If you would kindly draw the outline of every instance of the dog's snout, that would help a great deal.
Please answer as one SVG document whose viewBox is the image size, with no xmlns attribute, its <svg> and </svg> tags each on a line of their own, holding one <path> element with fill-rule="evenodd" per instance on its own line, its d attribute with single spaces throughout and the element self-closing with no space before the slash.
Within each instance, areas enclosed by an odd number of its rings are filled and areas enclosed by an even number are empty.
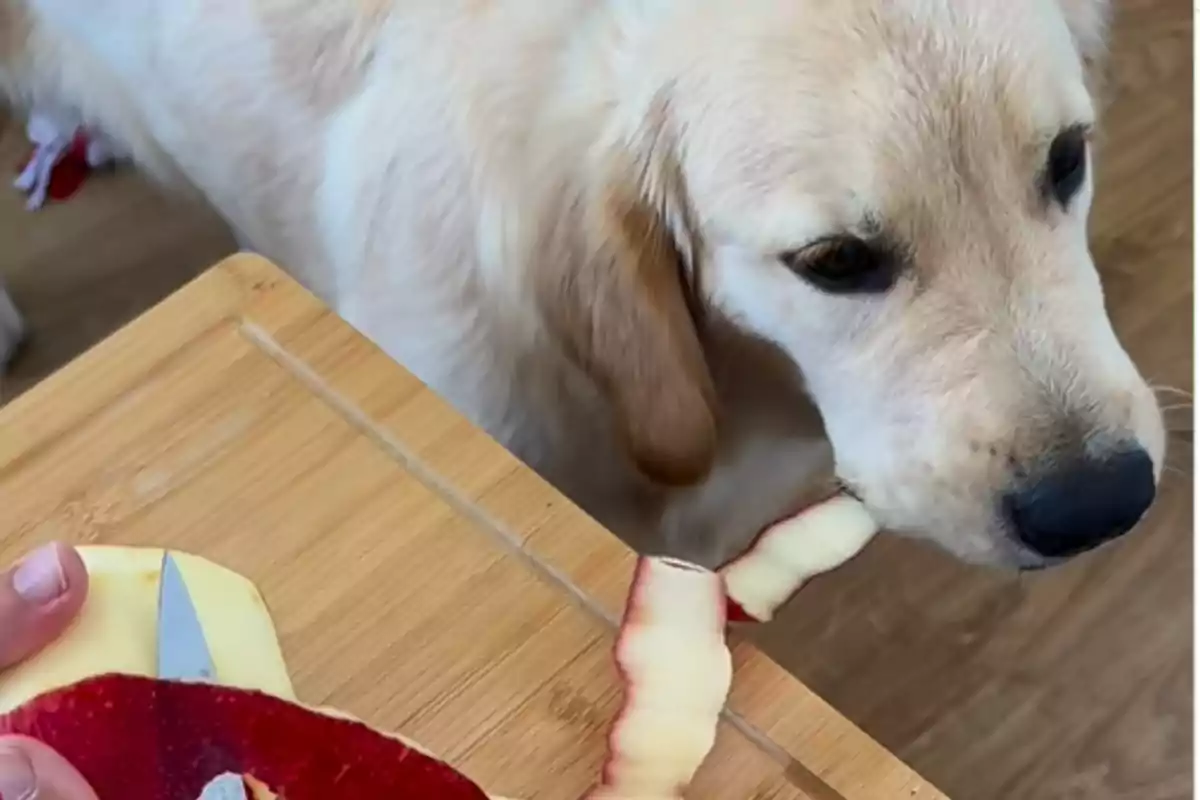
<svg viewBox="0 0 1200 800">
<path fill-rule="evenodd" d="M 1033 479 L 1027 485 L 1008 495 L 1005 500 L 1006 509 L 1019 540 L 1038 555 L 1048 558 L 1063 558 L 1087 551 L 1124 534 L 1134 527 L 1153 502 L 1156 491 L 1153 462 L 1145 450 L 1138 448 L 1114 453 L 1101 458 L 1084 458 Z"/>
</svg>

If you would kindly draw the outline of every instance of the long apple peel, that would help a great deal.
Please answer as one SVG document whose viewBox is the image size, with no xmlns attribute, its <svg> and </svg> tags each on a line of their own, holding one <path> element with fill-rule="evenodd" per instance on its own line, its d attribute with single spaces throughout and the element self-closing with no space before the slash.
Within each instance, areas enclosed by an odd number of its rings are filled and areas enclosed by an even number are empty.
<svg viewBox="0 0 1200 800">
<path fill-rule="evenodd" d="M 728 615 L 731 620 L 765 622 L 813 577 L 841 566 L 859 553 L 880 529 L 860 501 L 843 493 L 811 507 L 794 517 L 772 526 L 759 536 L 747 552 L 720 569 L 728 599 Z"/>
<path fill-rule="evenodd" d="M 732 684 L 732 659 L 725 640 L 725 590 L 720 575 L 685 562 L 663 558 L 644 558 L 639 561 L 614 652 L 625 693 L 623 704 L 610 732 L 608 756 L 600 785 L 590 796 L 593 800 L 671 799 L 679 797 L 714 745 L 719 718 Z"/>
</svg>

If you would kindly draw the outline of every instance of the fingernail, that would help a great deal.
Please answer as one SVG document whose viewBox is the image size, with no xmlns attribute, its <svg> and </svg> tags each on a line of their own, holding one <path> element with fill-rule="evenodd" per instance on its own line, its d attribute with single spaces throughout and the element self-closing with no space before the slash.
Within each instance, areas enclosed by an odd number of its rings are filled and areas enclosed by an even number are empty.
<svg viewBox="0 0 1200 800">
<path fill-rule="evenodd" d="M 9 747 L 1 747 L 0 752 L 0 800 L 34 800 L 37 796 L 37 784 L 32 765 L 26 755 L 20 751 Z"/>
<path fill-rule="evenodd" d="M 24 559 L 17 568 L 12 577 L 12 585 L 17 594 L 29 603 L 37 605 L 46 605 L 61 597 L 67 589 L 66 578 L 61 564 L 58 545 L 50 544 L 36 550 Z"/>
</svg>

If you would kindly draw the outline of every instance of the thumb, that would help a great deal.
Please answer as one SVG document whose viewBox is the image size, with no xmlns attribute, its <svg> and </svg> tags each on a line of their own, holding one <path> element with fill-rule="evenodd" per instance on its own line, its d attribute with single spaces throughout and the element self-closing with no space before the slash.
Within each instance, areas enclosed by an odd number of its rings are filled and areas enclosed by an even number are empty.
<svg viewBox="0 0 1200 800">
<path fill-rule="evenodd" d="M 81 610 L 88 588 L 88 574 L 83 561 L 75 549 L 59 543 L 51 543 L 32 552 L 10 571 L 0 573 L 0 669 L 29 658 L 64 632 Z"/>
<path fill-rule="evenodd" d="M 0 800 L 97 800 L 96 796 L 81 775 L 59 755 L 40 743 L 24 737 L 0 737 Z"/>
</svg>

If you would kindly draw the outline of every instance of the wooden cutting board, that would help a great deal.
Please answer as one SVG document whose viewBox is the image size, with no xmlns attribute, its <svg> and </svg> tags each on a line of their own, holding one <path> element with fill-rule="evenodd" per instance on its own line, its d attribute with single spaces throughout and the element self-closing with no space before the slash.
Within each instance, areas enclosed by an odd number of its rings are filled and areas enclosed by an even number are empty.
<svg viewBox="0 0 1200 800">
<path fill-rule="evenodd" d="M 341 707 L 382 728 L 401 731 L 447 758 L 493 794 L 524 799 L 576 800 L 593 785 L 602 763 L 606 730 L 621 698 L 610 652 L 635 561 L 628 549 L 267 261 L 243 255 L 228 259 L 0 412 L 0 558 L 6 563 L 46 539 L 165 546 L 201 554 L 246 574 L 259 585 L 276 620 L 299 696 L 308 703 Z M 688 796 L 715 799 L 933 800 L 944 796 L 744 640 L 735 644 L 735 684 L 718 742 Z"/>
</svg>

